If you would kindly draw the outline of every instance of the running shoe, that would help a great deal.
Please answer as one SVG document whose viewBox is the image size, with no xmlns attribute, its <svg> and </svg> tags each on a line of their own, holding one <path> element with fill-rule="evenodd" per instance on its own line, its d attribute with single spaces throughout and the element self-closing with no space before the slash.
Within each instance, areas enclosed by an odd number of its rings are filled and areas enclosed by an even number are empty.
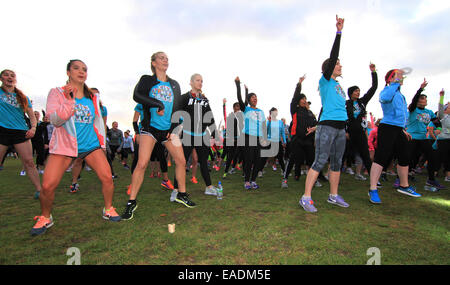
<svg viewBox="0 0 450 285">
<path fill-rule="evenodd" d="M 40 196 L 40 191 L 35 191 L 34 198 L 34 199 L 38 200 Z"/>
<path fill-rule="evenodd" d="M 25 176 L 26 175 L 26 171 L 22 170 L 20 173 L 20 176 Z"/>
<path fill-rule="evenodd" d="M 426 186 L 430 186 L 435 188 L 439 190 L 442 190 L 446 188 L 442 185 L 436 180 L 427 180 L 426 185 Z"/>
<path fill-rule="evenodd" d="M 108 210 L 105 210 L 105 208 L 103 208 L 103 213 L 102 215 L 103 219 L 108 220 L 113 222 L 117 222 L 121 221 L 121 217 L 119 216 L 115 210 L 116 209 L 112 207 Z"/>
<path fill-rule="evenodd" d="M 227 173 L 229 174 L 233 174 L 237 171 L 236 170 L 235 168 L 231 168 L 231 170 Z"/>
<path fill-rule="evenodd" d="M 206 187 L 205 190 L 205 195 L 217 196 L 217 188 L 213 186 L 209 187 Z"/>
<path fill-rule="evenodd" d="M 281 184 L 281 188 L 288 188 L 288 186 L 287 179 L 283 179 Z"/>
<path fill-rule="evenodd" d="M 263 172 L 261 171 L 258 172 L 258 177 L 261 178 L 263 177 Z"/>
<path fill-rule="evenodd" d="M 224 173 L 223 175 L 223 179 L 226 179 L 227 177 L 227 173 Z"/>
<path fill-rule="evenodd" d="M 70 187 L 69 193 L 77 193 L 79 190 L 79 184 L 77 183 L 73 183 Z"/>
<path fill-rule="evenodd" d="M 369 196 L 369 201 L 374 204 L 381 204 L 381 199 L 380 199 L 378 194 L 378 190 L 369 190 L 368 194 Z"/>
<path fill-rule="evenodd" d="M 123 216 L 122 214 L 121 219 L 126 220 L 130 220 L 132 219 L 134 215 L 134 211 L 138 208 L 137 202 L 135 199 L 134 201 L 130 201 L 128 202 L 125 210 Z"/>
<path fill-rule="evenodd" d="M 245 181 L 244 186 L 246 190 L 251 190 L 252 188 L 250 182 L 246 182 Z"/>
<path fill-rule="evenodd" d="M 115 179 L 119 178 L 119 176 L 114 174 L 113 173 L 112 178 Z"/>
<path fill-rule="evenodd" d="M 400 187 L 396 190 L 400 193 L 413 197 L 417 198 L 423 196 L 415 191 L 416 189 L 412 186 L 410 186 L 406 188 L 402 187 Z"/>
<path fill-rule="evenodd" d="M 184 205 L 185 206 L 189 208 L 194 208 L 196 205 L 190 198 L 188 194 L 187 193 L 183 193 L 179 192 L 178 193 L 174 201 Z"/>
<path fill-rule="evenodd" d="M 213 168 L 217 171 L 221 170 L 219 169 L 221 168 L 216 165 L 214 165 Z"/>
<path fill-rule="evenodd" d="M 356 174 L 355 177 L 356 180 L 362 181 L 366 181 L 367 179 L 367 178 L 360 174 Z"/>
<path fill-rule="evenodd" d="M 445 182 L 450 182 L 450 176 L 445 177 L 445 181 L 444 179 Z"/>
<path fill-rule="evenodd" d="M 174 187 L 171 182 L 170 180 L 164 181 L 164 180 L 161 182 L 161 186 L 166 189 L 169 190 L 173 190 L 174 188 Z"/>
<path fill-rule="evenodd" d="M 346 173 L 352 175 L 354 175 L 355 174 L 353 170 L 351 170 L 353 169 L 349 167 L 346 169 Z"/>
<path fill-rule="evenodd" d="M 168 161 L 168 165 L 166 166 L 171 167 L 172 165 L 171 161 Z"/>
<path fill-rule="evenodd" d="M 39 174 L 43 175 L 44 174 L 44 170 L 38 170 Z"/>
<path fill-rule="evenodd" d="M 132 184 L 128 185 L 126 193 L 129 197 L 131 194 L 131 185 Z"/>
<path fill-rule="evenodd" d="M 323 186 L 319 181 L 320 180 L 316 180 L 315 185 L 314 183 L 314 187 L 319 188 Z"/>
<path fill-rule="evenodd" d="M 338 195 L 335 197 L 334 197 L 331 195 L 330 194 L 327 200 L 328 203 L 336 205 L 342 207 L 346 208 L 349 207 L 349 204 L 345 202 L 343 198 L 339 195 Z"/>
<path fill-rule="evenodd" d="M 240 171 L 241 170 L 242 170 L 240 166 L 238 165 L 237 164 L 236 169 Z"/>
<path fill-rule="evenodd" d="M 45 233 L 46 230 L 52 226 L 53 226 L 54 223 L 53 222 L 52 215 L 50 215 L 50 218 L 46 218 L 43 216 L 36 216 L 35 215 L 34 220 L 37 220 L 36 224 L 34 226 L 31 231 L 31 235 L 34 236 L 40 235 Z"/>
<path fill-rule="evenodd" d="M 149 178 L 154 178 L 155 176 L 153 172 L 149 175 Z"/>
<path fill-rule="evenodd" d="M 197 181 L 196 177 L 193 176 L 191 179 L 191 182 L 195 184 L 197 184 L 198 183 L 198 179 Z"/>
<path fill-rule="evenodd" d="M 377 182 L 377 188 L 382 188 L 383 187 L 381 183 L 379 182 Z"/>
<path fill-rule="evenodd" d="M 394 183 L 393 186 L 394 188 L 398 189 L 400 186 L 400 182 L 399 178 L 397 178 Z"/>
<path fill-rule="evenodd" d="M 255 190 L 260 188 L 256 182 L 251 182 L 251 187 L 254 191 Z"/>
<path fill-rule="evenodd" d="M 175 202 L 176 197 L 178 193 L 177 189 L 174 189 L 171 194 L 170 198 L 170 202 Z"/>
<path fill-rule="evenodd" d="M 273 171 L 276 171 L 277 169 L 277 167 L 275 165 L 272 167 Z"/>
<path fill-rule="evenodd" d="M 308 212 L 313 213 L 317 212 L 317 209 L 315 208 L 313 200 L 310 198 L 306 198 L 302 197 L 299 202 L 300 206 L 302 206 L 305 211 Z"/>
</svg>

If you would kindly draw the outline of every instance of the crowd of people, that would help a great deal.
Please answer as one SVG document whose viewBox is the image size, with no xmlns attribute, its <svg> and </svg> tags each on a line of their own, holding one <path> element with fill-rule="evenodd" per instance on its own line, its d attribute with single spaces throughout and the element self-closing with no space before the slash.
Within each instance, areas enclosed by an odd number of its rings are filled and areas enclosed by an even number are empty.
<svg viewBox="0 0 450 285">
<path fill-rule="evenodd" d="M 133 99 L 136 103 L 132 121 L 135 135 L 119 130 L 117 121 L 107 127 L 107 110 L 100 100 L 100 90 L 86 86 L 87 66 L 82 60 L 70 60 L 65 71 L 68 78 L 65 86 L 51 89 L 48 95 L 46 109 L 40 122 L 40 113 L 33 110 L 32 102 L 17 86 L 15 71 L 3 70 L 0 74 L 1 85 L 0 94 L 0 152 L 1 170 L 8 152 L 16 153 L 23 163 L 23 173 L 28 176 L 35 188 L 35 198 L 40 200 L 41 214 L 35 217 L 36 222 L 31 231 L 31 235 L 40 235 L 53 225 L 52 208 L 56 189 L 66 171 L 72 170 L 72 181 L 69 192 L 75 193 L 80 190 L 78 182 L 83 168 L 94 170 L 100 181 L 104 198 L 103 219 L 110 221 L 131 220 L 138 206 L 137 198 L 150 163 L 151 177 L 162 177 L 161 186 L 171 190 L 170 200 L 192 209 L 196 204 L 187 192 L 186 179 L 188 169 L 192 173 L 191 182 L 196 184 L 198 163 L 207 195 L 216 196 L 218 191 L 211 178 L 211 169 L 224 169 L 222 180 L 242 170 L 244 189 L 250 191 L 260 189 L 257 179 L 262 177 L 266 167 L 275 171 L 281 167 L 281 188 L 286 188 L 293 168 L 296 181 L 302 173 L 306 173 L 304 192 L 298 203 L 307 212 L 318 212 L 312 199 L 312 189 L 327 181 L 331 188 L 327 202 L 345 208 L 350 206 L 338 192 L 341 172 L 352 174 L 356 180 L 366 181 L 369 175 L 370 187 L 367 193 L 372 204 L 381 204 L 378 189 L 390 174 L 397 176 L 394 186 L 400 193 L 413 197 L 422 197 L 409 182 L 426 166 L 428 177 L 425 190 L 436 191 L 445 188 L 435 177 L 443 175 L 445 182 L 450 182 L 450 103 L 444 104 L 444 89 L 440 93 L 438 112 L 427 109 L 427 95 L 423 94 L 428 83 L 425 79 L 409 105 L 401 89 L 405 78 L 403 69 L 392 69 L 385 76 L 385 86 L 378 97 L 384 116 L 377 120 L 367 110 L 378 88 L 379 81 L 375 64 L 369 64 L 372 85 L 362 97 L 359 86 L 352 86 L 345 92 L 338 80 L 342 73 L 339 55 L 344 20 L 336 17 L 337 32 L 329 58 L 324 61 L 319 86 L 322 108 L 317 118 L 310 109 L 310 102 L 302 92 L 305 76 L 301 77 L 296 85 L 290 105 L 291 120 L 278 119 L 278 108 L 272 107 L 267 115 L 260 106 L 257 95 L 244 86 L 239 77 L 235 78 L 237 100 L 228 115 L 226 109 L 227 99 L 223 100 L 223 125 L 217 126 L 208 99 L 203 92 L 203 76 L 194 73 L 190 79 L 191 90 L 183 94 L 177 81 L 167 75 L 169 61 L 165 52 L 157 52 L 151 56 L 151 75 L 142 75 L 134 90 Z M 112 167 L 117 154 L 122 166 L 132 173 L 127 193 L 129 197 L 121 216 L 113 206 L 114 179 L 119 178 Z M 173 162 L 175 166 L 173 181 L 169 180 L 168 169 Z M 130 167 L 127 159 L 131 153 L 133 159 Z"/>
</svg>

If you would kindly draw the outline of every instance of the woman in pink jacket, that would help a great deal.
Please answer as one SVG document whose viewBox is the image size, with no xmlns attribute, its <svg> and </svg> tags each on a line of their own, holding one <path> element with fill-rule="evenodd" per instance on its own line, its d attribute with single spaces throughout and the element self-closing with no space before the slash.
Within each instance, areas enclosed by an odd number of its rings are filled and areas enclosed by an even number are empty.
<svg viewBox="0 0 450 285">
<path fill-rule="evenodd" d="M 87 163 L 97 174 L 102 184 L 105 207 L 103 211 L 103 218 L 110 221 L 121 221 L 120 217 L 112 206 L 114 187 L 110 168 L 103 150 L 105 146 L 105 129 L 100 109 L 98 96 L 91 91 L 85 83 L 87 76 L 87 66 L 80 60 L 71 60 L 67 66 L 68 84 L 64 87 L 51 89 L 47 99 L 47 113 L 51 122 L 55 127 L 50 143 L 50 155 L 44 173 L 40 198 L 42 214 L 36 217 L 37 222 L 31 231 L 31 235 L 39 235 L 45 233 L 46 229 L 53 225 L 51 210 L 54 199 L 54 193 L 65 171 L 76 157 L 84 159 Z"/>
</svg>

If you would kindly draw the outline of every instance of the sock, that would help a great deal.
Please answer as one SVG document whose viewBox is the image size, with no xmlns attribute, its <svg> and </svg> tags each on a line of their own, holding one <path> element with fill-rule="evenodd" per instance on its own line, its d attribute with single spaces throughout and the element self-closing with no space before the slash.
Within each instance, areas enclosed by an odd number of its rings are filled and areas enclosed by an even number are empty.
<svg viewBox="0 0 450 285">
<path fill-rule="evenodd" d="M 311 196 L 307 196 L 303 195 L 302 198 L 303 199 L 311 199 Z"/>
<path fill-rule="evenodd" d="M 330 194 L 330 197 L 336 199 L 338 195 L 336 195 Z"/>
</svg>

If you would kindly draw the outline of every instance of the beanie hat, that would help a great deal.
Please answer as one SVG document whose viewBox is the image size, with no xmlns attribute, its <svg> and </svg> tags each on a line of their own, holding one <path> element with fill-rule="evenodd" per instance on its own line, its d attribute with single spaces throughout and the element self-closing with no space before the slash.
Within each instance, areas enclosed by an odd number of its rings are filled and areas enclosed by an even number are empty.
<svg viewBox="0 0 450 285">
<path fill-rule="evenodd" d="M 350 99 L 351 97 L 351 96 L 355 90 L 361 89 L 357 86 L 353 86 L 349 88 L 348 89 L 348 95 Z"/>
</svg>

